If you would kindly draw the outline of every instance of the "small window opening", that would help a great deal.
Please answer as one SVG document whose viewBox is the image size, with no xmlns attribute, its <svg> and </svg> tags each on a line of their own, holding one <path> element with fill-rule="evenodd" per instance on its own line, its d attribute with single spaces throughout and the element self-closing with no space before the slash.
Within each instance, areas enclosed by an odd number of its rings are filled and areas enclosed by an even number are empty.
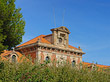
<svg viewBox="0 0 110 82">
<path fill-rule="evenodd" d="M 16 56 L 14 54 L 12 57 L 12 62 L 16 62 Z"/>
<path fill-rule="evenodd" d="M 46 60 L 47 61 L 51 60 L 50 59 L 47 55 Z"/>
<path fill-rule="evenodd" d="M 73 60 L 72 63 L 72 67 L 76 66 L 75 65 L 75 60 Z"/>
</svg>

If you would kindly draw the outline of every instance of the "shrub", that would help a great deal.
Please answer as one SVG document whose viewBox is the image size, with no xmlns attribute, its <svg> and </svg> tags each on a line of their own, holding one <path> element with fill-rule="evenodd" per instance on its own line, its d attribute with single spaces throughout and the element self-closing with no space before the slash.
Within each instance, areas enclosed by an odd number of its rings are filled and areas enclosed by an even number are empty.
<svg viewBox="0 0 110 82">
<path fill-rule="evenodd" d="M 23 61 L 22 63 L 11 63 L 7 61 L 1 61 L 0 66 L 0 82 L 110 82 L 110 71 L 107 69 L 102 70 L 104 71 L 98 71 L 97 69 L 95 70 L 90 70 L 87 68 L 78 69 L 77 67 L 73 67 L 69 64 L 65 63 L 65 64 L 60 66 L 60 64 L 57 68 L 55 65 L 48 65 L 47 63 L 43 64 L 40 64 L 36 62 L 37 63 L 33 64 L 28 62 Z"/>
</svg>

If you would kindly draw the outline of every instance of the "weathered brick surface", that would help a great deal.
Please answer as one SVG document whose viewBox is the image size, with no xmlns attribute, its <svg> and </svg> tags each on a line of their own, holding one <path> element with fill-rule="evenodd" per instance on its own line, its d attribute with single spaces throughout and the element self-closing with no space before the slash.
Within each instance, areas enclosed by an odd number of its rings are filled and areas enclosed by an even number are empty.
<svg viewBox="0 0 110 82">
<path fill-rule="evenodd" d="M 30 55 L 31 56 L 33 61 L 36 59 L 37 60 L 41 63 L 43 63 L 45 60 L 47 56 L 52 60 L 50 61 L 55 61 L 53 60 L 61 62 L 66 61 L 70 63 L 74 60 L 76 63 L 77 64 L 81 62 L 82 56 L 85 53 L 81 51 L 81 49 L 74 47 L 70 45 L 69 45 L 68 41 L 69 37 L 69 33 L 70 33 L 68 29 L 66 27 L 62 26 L 63 27 L 54 28 L 56 29 L 51 29 L 52 33 L 53 34 L 47 35 L 41 35 L 21 45 L 17 47 L 18 49 L 18 50 L 22 51 L 22 53 L 26 55 Z"/>
<path fill-rule="evenodd" d="M 44 55 L 42 51 L 41 53 L 41 63 L 45 62 L 44 61 Z"/>
</svg>

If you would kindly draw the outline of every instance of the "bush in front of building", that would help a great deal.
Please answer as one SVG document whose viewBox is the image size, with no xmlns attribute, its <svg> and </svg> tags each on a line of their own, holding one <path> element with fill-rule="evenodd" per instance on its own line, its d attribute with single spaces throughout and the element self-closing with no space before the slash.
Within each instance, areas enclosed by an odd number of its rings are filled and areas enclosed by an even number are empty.
<svg viewBox="0 0 110 82">
<path fill-rule="evenodd" d="M 107 70 L 101 71 L 96 70 L 98 69 L 92 70 L 91 70 L 87 68 L 82 68 L 78 69 L 77 66 L 72 67 L 70 64 L 64 63 L 66 64 L 59 66 L 61 65 L 57 66 L 53 65 L 48 65 L 47 63 L 43 64 L 40 64 L 36 62 L 37 63 L 33 64 L 30 62 L 23 61 L 22 63 L 11 63 L 7 61 L 4 61 L 0 60 L 0 82 L 110 82 L 110 71 L 106 69 Z"/>
</svg>

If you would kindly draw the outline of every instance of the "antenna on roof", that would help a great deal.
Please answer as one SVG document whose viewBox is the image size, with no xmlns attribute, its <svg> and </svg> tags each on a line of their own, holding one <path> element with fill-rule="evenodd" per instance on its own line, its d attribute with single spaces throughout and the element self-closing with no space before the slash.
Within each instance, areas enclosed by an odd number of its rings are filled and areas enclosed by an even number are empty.
<svg viewBox="0 0 110 82">
<path fill-rule="evenodd" d="M 54 21 L 55 27 L 56 29 L 56 25 L 55 14 L 55 9 L 53 9 Z"/>
<path fill-rule="evenodd" d="M 64 23 L 64 18 L 65 10 L 64 8 L 63 14 L 62 23 L 62 27 Z"/>
</svg>

